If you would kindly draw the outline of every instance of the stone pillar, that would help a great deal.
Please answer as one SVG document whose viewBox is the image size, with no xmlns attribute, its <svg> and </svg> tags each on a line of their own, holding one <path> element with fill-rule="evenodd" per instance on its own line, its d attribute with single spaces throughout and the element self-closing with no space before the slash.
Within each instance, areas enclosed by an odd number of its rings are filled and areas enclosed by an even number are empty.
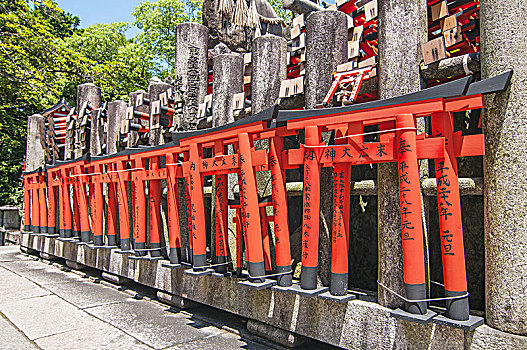
<svg viewBox="0 0 527 350">
<path fill-rule="evenodd" d="M 45 155 L 46 151 L 45 146 L 45 118 L 38 114 L 28 117 L 27 135 L 26 156 L 26 171 L 30 172 L 44 167 L 45 163 Z"/>
<path fill-rule="evenodd" d="M 167 231 L 167 224 L 162 207 L 166 208 L 166 198 L 162 198 L 162 189 L 166 187 L 166 180 L 151 180 L 148 185 L 149 197 L 149 206 L 147 202 L 148 214 L 148 219 L 150 223 L 149 234 L 149 248 L 155 249 L 165 245 L 165 242 L 168 241 L 168 236 L 165 237 L 165 231 Z M 157 77 L 150 81 L 148 89 L 150 100 L 150 111 L 152 111 L 152 103 L 159 100 L 159 95 L 171 88 L 171 85 L 160 81 Z M 155 128 L 150 123 L 148 136 L 150 146 L 157 146 L 165 143 L 164 137 L 165 129 L 160 121 L 159 126 Z M 151 159 L 150 168 L 162 166 L 160 157 Z M 151 251 L 150 254 L 153 258 L 160 256 L 160 251 Z M 161 111 L 161 117 L 165 116 L 165 112 Z M 153 121 L 150 117 L 150 122 Z"/>
<path fill-rule="evenodd" d="M 218 55 L 213 58 L 213 109 L 212 128 L 234 122 L 232 104 L 234 95 L 243 91 L 243 59 L 241 55 L 233 53 L 227 53 Z"/>
<path fill-rule="evenodd" d="M 141 94 L 146 94 L 146 91 L 142 90 L 138 90 L 129 94 L 129 106 L 133 106 L 135 111 L 136 111 L 148 114 L 150 113 L 150 105 L 146 104 L 141 105 L 143 106 L 135 107 L 136 97 Z M 136 147 L 139 142 L 139 133 L 134 130 L 129 130 L 127 143 L 127 147 Z M 147 126 L 149 123 L 139 118 L 134 116 L 132 119 L 132 123 Z"/>
<path fill-rule="evenodd" d="M 337 11 L 325 10 L 311 13 L 306 20 L 307 35 L 306 42 L 306 73 L 304 86 L 306 105 L 307 110 L 313 108 L 318 104 L 322 102 L 332 83 L 332 72 L 336 71 L 336 66 L 347 61 L 347 39 L 348 31 L 346 14 Z M 320 187 L 320 194 L 319 257 L 319 267 L 318 274 L 323 285 L 330 285 L 330 262 L 332 217 L 333 169 L 329 168 L 322 168 L 320 175 L 321 182 Z"/>
<path fill-rule="evenodd" d="M 525 40 L 527 36 L 527 28 L 524 24 L 527 16 L 527 4 L 522 1 L 501 1 L 481 0 L 481 9 L 482 79 L 491 77 L 510 69 L 514 71 L 509 89 L 504 92 L 487 96 L 483 127 L 486 145 L 484 161 L 485 241 L 486 275 L 485 279 L 486 307 L 486 320 L 489 325 L 503 331 L 523 335 L 527 335 L 527 262 L 527 134 L 527 89 L 525 85 L 527 78 L 527 48 Z"/>
<path fill-rule="evenodd" d="M 29 117 L 28 118 L 26 156 L 26 164 L 25 171 L 30 172 L 39 170 L 44 170 L 45 162 L 45 155 L 46 151 L 45 144 L 45 118 L 38 114 L 36 114 Z M 46 198 L 41 199 L 44 202 L 39 202 L 39 197 L 45 196 L 45 190 L 33 190 L 25 192 L 24 205 L 25 217 L 24 224 L 27 228 L 29 224 L 28 220 L 31 215 L 31 231 L 38 233 L 43 228 L 39 223 L 42 218 L 43 218 L 42 211 L 46 206 Z M 40 216 L 38 212 L 40 206 Z M 47 233 L 47 223 L 45 228 Z"/>
<path fill-rule="evenodd" d="M 213 68 L 212 127 L 218 127 L 229 123 L 234 122 L 232 102 L 233 103 L 233 95 L 243 91 L 243 56 L 233 53 L 224 53 L 213 57 Z M 236 181 L 236 176 L 232 174 L 228 176 L 222 175 L 217 175 L 213 177 L 213 185 L 211 219 L 213 229 L 211 231 L 211 250 L 216 263 L 224 263 L 223 257 L 219 258 L 216 255 L 216 218 L 215 211 L 216 185 L 217 181 L 227 181 L 228 185 L 226 194 L 228 198 L 234 198 L 233 185 Z M 226 234 L 230 252 L 232 257 L 236 256 L 236 238 L 228 229 Z M 232 210 L 228 210 L 228 223 L 232 222 L 233 217 Z M 221 266 L 215 270 L 222 273 L 226 271 L 226 266 Z M 223 49 L 220 43 L 215 49 L 217 52 Z"/>
<path fill-rule="evenodd" d="M 107 130 L 107 137 L 106 154 L 110 155 L 118 152 L 118 143 L 120 135 L 121 122 L 126 116 L 126 112 L 127 104 L 121 100 L 117 100 L 108 103 L 107 112 L 107 121 L 108 125 Z"/>
<path fill-rule="evenodd" d="M 3 207 L 2 213 L 0 213 L 1 216 L 2 214 L 2 222 L 0 226 L 3 226 L 5 229 L 10 230 L 19 229 L 20 225 L 20 216 L 19 212 L 20 208 L 16 207 Z"/>
<path fill-rule="evenodd" d="M 183 130 L 193 130 L 197 129 L 199 104 L 203 103 L 205 97 L 207 93 L 208 73 L 207 56 L 209 31 L 207 27 L 197 23 L 186 22 L 178 25 L 176 32 L 176 56 L 175 79 L 175 90 L 182 94 L 184 103 L 182 119 L 180 124 Z"/>
<path fill-rule="evenodd" d="M 71 117 L 67 118 L 68 122 L 66 126 L 66 134 L 64 144 L 64 160 L 68 160 L 73 158 L 73 154 L 75 142 L 76 124 L 76 116 L 69 116 Z"/>
<path fill-rule="evenodd" d="M 77 94 L 76 107 L 78 116 L 75 135 L 74 158 L 78 158 L 89 151 L 91 146 L 90 123 L 85 120 L 89 111 L 88 109 L 84 112 L 84 116 L 80 116 L 81 108 L 86 101 L 90 107 L 94 109 L 96 108 L 100 108 L 101 104 L 101 89 L 93 84 L 89 83 L 85 83 L 77 86 Z"/>
<path fill-rule="evenodd" d="M 91 83 L 86 83 L 77 86 L 77 101 L 76 99 L 77 113 L 80 109 L 82 107 L 83 103 L 87 101 L 92 108 L 101 108 L 101 89 L 95 85 Z"/>
<path fill-rule="evenodd" d="M 101 108 L 93 109 L 91 116 L 90 145 L 90 155 L 97 156 L 102 154 L 102 147 L 104 140 L 104 123 L 102 119 L 101 112 Z"/>
<path fill-rule="evenodd" d="M 251 85 L 252 113 L 254 114 L 271 107 L 275 104 L 279 96 L 281 81 L 286 79 L 287 67 L 287 43 L 284 38 L 273 35 L 264 35 L 253 40 L 252 47 L 252 70 Z"/>
<path fill-rule="evenodd" d="M 287 41 L 281 37 L 267 34 L 254 39 L 252 43 L 252 67 L 251 88 L 252 114 L 258 113 L 275 105 L 279 97 L 281 81 L 286 79 L 287 69 Z M 271 171 L 258 171 L 256 175 L 258 192 L 260 196 L 272 195 L 271 176 Z M 267 139 L 254 142 L 257 149 L 269 149 L 269 141 Z M 271 252 L 275 251 L 274 242 L 271 235 L 269 240 Z M 275 261 L 273 257 L 271 266 L 274 267 Z"/>
<path fill-rule="evenodd" d="M 150 105 L 154 101 L 159 101 L 159 95 L 164 92 L 168 90 L 171 86 L 169 84 L 162 82 L 156 78 L 156 80 L 151 80 L 148 88 L 150 99 Z M 163 135 L 165 128 L 161 125 L 157 128 L 152 129 L 152 125 L 150 125 L 149 132 L 149 145 L 154 146 L 165 144 Z M 161 111 L 162 117 L 166 112 Z"/>
<path fill-rule="evenodd" d="M 427 40 L 427 4 L 425 0 L 408 1 L 404 0 L 379 0 L 378 16 L 379 22 L 378 30 L 379 42 L 379 92 L 381 100 L 413 92 L 420 91 L 419 63 L 421 59 L 420 44 Z M 402 277 L 402 243 L 400 219 L 398 171 L 397 164 L 393 163 L 377 164 L 378 208 L 378 280 L 382 283 L 398 293 L 404 295 Z M 378 301 L 381 305 L 393 308 L 403 306 L 403 301 L 379 286 L 378 291 Z"/>
<path fill-rule="evenodd" d="M 347 37 L 348 35 L 346 14 L 337 11 L 325 10 L 311 13 L 307 18 L 306 23 L 306 73 L 304 87 L 306 98 L 306 108 L 310 109 L 322 102 L 332 83 L 332 72 L 336 71 L 336 66 L 347 61 Z"/>
</svg>

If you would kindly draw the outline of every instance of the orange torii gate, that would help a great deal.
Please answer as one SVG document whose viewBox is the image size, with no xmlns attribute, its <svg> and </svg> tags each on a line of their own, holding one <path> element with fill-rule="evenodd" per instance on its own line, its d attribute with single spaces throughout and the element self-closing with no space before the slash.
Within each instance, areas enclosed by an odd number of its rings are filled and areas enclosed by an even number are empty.
<svg viewBox="0 0 527 350">
<path fill-rule="evenodd" d="M 57 163 L 43 171 L 25 173 L 24 203 L 26 207 L 25 228 L 39 234 L 51 234 L 57 225 L 55 218 L 57 204 L 59 239 L 70 240 L 96 248 L 114 248 L 134 259 L 160 259 L 168 256 L 167 269 L 191 264 L 185 272 L 194 275 L 215 273 L 226 276 L 230 265 L 227 238 L 229 206 L 236 210 L 237 240 L 237 276 L 242 275 L 244 245 L 249 279 L 240 283 L 259 289 L 278 284 L 274 289 L 312 295 L 340 302 L 353 298 L 347 288 L 351 165 L 397 162 L 399 171 L 400 206 L 405 295 L 406 310 L 395 310 L 392 315 L 425 323 L 433 317 L 440 322 L 470 328 L 482 321 L 469 314 L 456 157 L 480 155 L 484 152 L 483 135 L 464 136 L 453 132 L 452 112 L 483 108 L 483 94 L 505 89 L 510 78 L 509 72 L 471 85 L 467 78 L 405 96 L 346 107 L 303 111 L 278 111 L 273 108 L 248 118 L 217 128 L 173 134 L 173 142 L 162 146 L 131 148 L 114 155 L 79 159 Z M 446 316 L 437 316 L 427 309 L 422 226 L 418 159 L 434 159 L 436 163 L 437 192 L 447 308 Z M 320 168 L 334 167 L 331 281 L 329 293 L 317 286 L 320 191 Z M 302 269 L 300 284 L 292 284 L 292 276 L 284 169 L 302 167 L 304 175 L 302 235 Z M 207 258 L 203 176 L 215 175 L 214 213 L 216 254 L 210 263 Z M 169 254 L 163 252 L 161 214 L 161 180 L 167 181 L 168 238 Z M 190 262 L 182 261 L 179 208 L 187 208 Z M 258 197 L 255 172 L 267 170 L 271 172 L 272 200 Z M 227 174 L 237 174 L 239 185 L 239 202 L 228 201 Z M 305 132 L 305 142 L 297 149 L 284 149 L 283 136 L 298 135 Z M 274 221 L 276 274 L 271 273 L 270 233 L 267 228 L 267 221 Z M 416 117 L 431 117 L 432 135 L 417 134 Z M 364 126 L 378 125 L 376 142 L 364 142 Z M 336 144 L 321 143 L 321 132 L 332 131 Z M 269 151 L 254 149 L 253 141 L 269 139 Z M 178 179 L 185 181 L 186 203 L 180 203 Z M 146 234 L 147 192 L 148 187 L 149 219 L 149 240 Z M 273 216 L 267 216 L 265 206 L 273 206 Z M 104 233 L 104 208 L 106 203 L 108 214 Z"/>
</svg>

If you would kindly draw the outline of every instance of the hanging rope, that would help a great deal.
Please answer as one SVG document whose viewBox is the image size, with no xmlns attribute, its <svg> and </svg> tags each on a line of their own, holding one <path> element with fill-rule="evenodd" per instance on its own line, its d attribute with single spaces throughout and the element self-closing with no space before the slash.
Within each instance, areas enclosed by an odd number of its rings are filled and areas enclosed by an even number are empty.
<svg viewBox="0 0 527 350">
<path fill-rule="evenodd" d="M 248 17 L 247 26 L 251 28 L 258 29 L 260 29 L 260 20 L 258 12 L 256 7 L 255 0 L 251 0 L 250 2 L 250 6 L 248 12 Z"/>
<path fill-rule="evenodd" d="M 260 36 L 261 30 L 261 22 L 273 25 L 279 24 L 284 27 L 287 25 L 281 17 L 272 18 L 266 17 L 259 14 L 257 8 L 255 0 L 250 0 L 250 5 L 248 8 L 245 0 L 238 0 L 235 7 L 233 0 L 220 0 L 219 5 L 219 11 L 230 18 L 233 18 L 233 22 L 234 26 L 241 28 L 247 27 L 255 29 L 256 33 L 255 37 Z M 234 16 L 231 15 L 234 11 Z"/>
<path fill-rule="evenodd" d="M 285 23 L 284 19 L 280 18 L 281 17 L 272 18 L 266 17 L 262 15 L 259 15 L 259 20 L 264 23 L 275 25 L 278 24 L 282 25 L 282 27 L 286 27 L 286 23 Z"/>
<path fill-rule="evenodd" d="M 237 0 L 233 22 L 234 26 L 242 28 L 246 26 L 247 26 L 248 20 L 247 14 L 248 10 L 247 4 L 245 0 Z"/>
<path fill-rule="evenodd" d="M 219 3 L 218 7 L 218 11 L 222 14 L 224 14 L 229 20 L 233 18 L 232 17 L 234 12 L 234 0 L 220 0 Z"/>
</svg>

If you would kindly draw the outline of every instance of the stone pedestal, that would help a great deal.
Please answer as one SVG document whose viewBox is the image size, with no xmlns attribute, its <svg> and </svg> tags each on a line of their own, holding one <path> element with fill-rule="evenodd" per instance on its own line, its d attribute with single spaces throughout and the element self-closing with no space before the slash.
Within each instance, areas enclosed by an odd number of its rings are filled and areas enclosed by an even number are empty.
<svg viewBox="0 0 527 350">
<path fill-rule="evenodd" d="M 527 13 L 527 8 L 525 2 L 482 0 L 481 8 L 482 78 L 488 78 L 510 69 L 514 71 L 509 89 L 504 92 L 486 96 L 486 112 L 483 118 L 483 129 L 485 136 L 484 177 L 486 274 L 485 278 L 486 302 L 486 320 L 489 325 L 503 331 L 523 335 L 527 334 L 527 259 L 527 140 L 525 136 L 527 129 L 527 89 L 525 85 L 527 78 L 527 47 L 525 43 L 527 29 L 526 25 L 518 25 L 520 21 L 524 23 Z"/>
<path fill-rule="evenodd" d="M 426 41 L 427 30 L 426 21 L 427 12 L 426 1 L 387 0 L 379 2 L 379 92 L 381 100 L 413 92 L 420 91 L 419 63 L 421 59 L 420 44 Z M 377 165 L 378 189 L 378 235 L 379 253 L 378 280 L 382 283 L 398 293 L 403 294 L 402 269 L 402 244 L 399 205 L 399 189 L 397 165 L 393 163 Z M 402 306 L 402 300 L 379 286 L 378 293 L 379 304 L 392 308 Z"/>
<path fill-rule="evenodd" d="M 311 13 L 306 20 L 307 35 L 306 42 L 306 73 L 304 85 L 306 108 L 311 109 L 322 102 L 332 83 L 332 72 L 336 71 L 337 65 L 347 62 L 347 38 L 348 32 L 346 15 L 342 12 L 326 10 Z M 333 168 L 323 168 L 320 173 L 320 194 L 320 206 L 319 269 L 318 274 L 323 285 L 329 285 L 330 279 L 330 269 L 331 233 L 333 209 L 332 197 L 333 189 Z"/>
<path fill-rule="evenodd" d="M 176 43 L 175 91 L 182 94 L 184 101 L 182 119 L 180 124 L 183 130 L 192 130 L 197 129 L 199 104 L 203 103 L 205 95 L 207 94 L 208 70 L 207 61 L 208 39 L 209 31 L 207 27 L 197 23 L 188 22 L 177 25 Z"/>
</svg>

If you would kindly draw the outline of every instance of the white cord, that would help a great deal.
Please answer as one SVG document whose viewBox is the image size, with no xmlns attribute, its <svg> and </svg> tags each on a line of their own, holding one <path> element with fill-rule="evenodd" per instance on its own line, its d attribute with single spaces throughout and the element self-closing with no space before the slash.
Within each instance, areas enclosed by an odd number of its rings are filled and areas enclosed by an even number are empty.
<svg viewBox="0 0 527 350">
<path fill-rule="evenodd" d="M 457 299 L 459 299 L 464 298 L 469 296 L 469 294 L 467 291 L 465 294 L 457 296 L 447 297 L 438 298 L 418 299 L 408 299 L 402 296 L 389 288 L 383 284 L 379 281 L 377 281 L 378 285 L 379 285 L 386 290 L 403 300 L 407 302 L 420 302 L 439 301 Z"/>
<path fill-rule="evenodd" d="M 248 275 L 251 279 L 261 278 L 270 277 L 271 277 L 284 275 L 293 273 L 292 269 L 291 271 L 289 271 L 281 273 L 272 274 L 260 276 L 251 276 L 249 272 Z"/>
<path fill-rule="evenodd" d="M 108 171 L 105 173 L 103 174 L 116 173 L 125 172 L 129 171 L 140 170 L 147 170 L 144 168 L 131 168 L 133 169 L 128 169 L 112 171 Z"/>
<path fill-rule="evenodd" d="M 90 173 L 88 174 L 82 174 L 70 175 L 70 177 L 75 177 L 86 176 L 99 175 L 103 173 Z"/>
</svg>

